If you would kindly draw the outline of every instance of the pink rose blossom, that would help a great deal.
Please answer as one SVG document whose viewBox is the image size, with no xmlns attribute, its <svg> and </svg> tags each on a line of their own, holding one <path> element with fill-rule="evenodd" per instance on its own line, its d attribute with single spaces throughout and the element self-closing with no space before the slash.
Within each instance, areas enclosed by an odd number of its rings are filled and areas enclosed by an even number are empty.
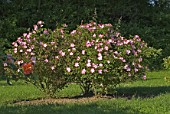
<svg viewBox="0 0 170 114">
<path fill-rule="evenodd" d="M 20 51 L 21 52 L 23 52 L 22 48 Z"/>
<path fill-rule="evenodd" d="M 73 54 L 73 52 L 70 52 L 71 57 Z"/>
<path fill-rule="evenodd" d="M 136 51 L 140 53 L 143 52 L 139 49 Z"/>
<path fill-rule="evenodd" d="M 38 30 L 38 26 L 37 25 L 33 25 L 35 31 Z"/>
<path fill-rule="evenodd" d="M 98 53 L 98 56 L 102 56 L 102 54 L 100 53 Z"/>
<path fill-rule="evenodd" d="M 112 39 L 109 39 L 108 42 L 111 43 L 112 43 Z"/>
<path fill-rule="evenodd" d="M 27 52 L 31 52 L 32 50 L 31 49 L 27 49 Z"/>
<path fill-rule="evenodd" d="M 131 72 L 131 68 L 129 67 L 125 70 L 129 72 L 130 70 Z"/>
<path fill-rule="evenodd" d="M 56 42 L 51 42 L 51 45 L 54 45 L 55 43 Z"/>
<path fill-rule="evenodd" d="M 103 50 L 103 48 L 98 48 L 97 50 L 98 52 L 102 52 Z"/>
<path fill-rule="evenodd" d="M 27 33 L 23 33 L 23 36 L 26 37 L 27 35 Z"/>
<path fill-rule="evenodd" d="M 17 64 L 20 65 L 21 63 L 21 61 L 17 61 Z"/>
<path fill-rule="evenodd" d="M 126 62 L 125 58 L 124 60 L 123 58 L 122 62 Z"/>
<path fill-rule="evenodd" d="M 99 24 L 97 25 L 101 28 L 104 28 L 104 24 Z"/>
<path fill-rule="evenodd" d="M 139 63 L 138 66 L 139 68 L 143 68 L 143 65 L 142 67 Z"/>
<path fill-rule="evenodd" d="M 61 56 L 65 56 L 65 52 L 63 52 L 62 51 Z"/>
<path fill-rule="evenodd" d="M 68 52 L 72 51 L 70 50 L 72 49 L 68 49 Z"/>
<path fill-rule="evenodd" d="M 71 72 L 71 69 L 68 67 L 66 68 L 67 72 Z"/>
<path fill-rule="evenodd" d="M 86 73 L 86 69 L 82 69 L 81 73 L 84 74 Z"/>
<path fill-rule="evenodd" d="M 82 50 L 82 54 L 84 55 L 85 54 L 85 50 Z"/>
<path fill-rule="evenodd" d="M 131 67 L 130 69 L 129 65 L 126 64 L 124 67 L 125 70 L 127 71 L 131 71 Z"/>
<path fill-rule="evenodd" d="M 14 42 L 11 44 L 15 47 L 17 47 L 19 45 L 15 42 Z"/>
<path fill-rule="evenodd" d="M 91 42 L 89 41 L 86 42 L 86 47 L 90 47 L 91 46 Z"/>
<path fill-rule="evenodd" d="M 21 46 L 22 45 L 26 45 L 26 42 L 22 42 Z"/>
<path fill-rule="evenodd" d="M 102 56 L 100 56 L 99 55 L 98 60 L 102 60 Z"/>
<path fill-rule="evenodd" d="M 87 67 L 91 67 L 91 63 L 87 63 L 86 65 Z"/>
<path fill-rule="evenodd" d="M 105 24 L 105 26 L 112 27 L 112 24 L 108 23 L 109 24 Z"/>
<path fill-rule="evenodd" d="M 97 73 L 102 74 L 102 70 L 101 69 L 97 71 L 99 72 Z"/>
<path fill-rule="evenodd" d="M 127 44 L 131 41 L 129 40 L 124 40 L 123 43 L 125 44 Z"/>
<path fill-rule="evenodd" d="M 28 47 L 25 45 L 22 47 L 26 49 Z"/>
<path fill-rule="evenodd" d="M 75 46 L 74 43 L 71 43 L 70 46 L 72 48 Z"/>
<path fill-rule="evenodd" d="M 74 65 L 76 67 L 80 66 L 78 65 L 80 64 L 76 62 Z"/>
<path fill-rule="evenodd" d="M 80 56 L 78 56 L 77 58 L 78 62 L 80 60 Z"/>
<path fill-rule="evenodd" d="M 43 32 L 44 34 L 48 34 L 48 30 L 44 30 Z"/>
<path fill-rule="evenodd" d="M 59 56 L 55 56 L 55 59 L 59 59 Z"/>
<path fill-rule="evenodd" d="M 120 34 L 118 31 L 116 34 L 116 36 L 117 38 Z"/>
<path fill-rule="evenodd" d="M 47 63 L 48 61 L 48 59 L 46 59 L 43 61 Z"/>
<path fill-rule="evenodd" d="M 130 50 L 126 50 L 126 54 L 129 55 L 131 51 Z"/>
<path fill-rule="evenodd" d="M 127 69 L 128 67 L 127 63 L 124 67 L 124 69 Z"/>
<path fill-rule="evenodd" d="M 91 61 L 89 58 L 88 60 L 87 60 L 89 64 Z"/>
<path fill-rule="evenodd" d="M 65 51 L 64 53 L 61 49 L 59 52 L 59 53 L 61 56 L 65 56 Z"/>
<path fill-rule="evenodd" d="M 110 60 L 107 60 L 107 63 L 110 64 Z"/>
<path fill-rule="evenodd" d="M 105 46 L 104 49 L 107 50 L 109 49 L 108 46 Z"/>
<path fill-rule="evenodd" d="M 73 51 L 77 50 L 75 49 L 77 48 L 72 48 Z"/>
<path fill-rule="evenodd" d="M 101 67 L 103 67 L 103 64 L 101 63 L 98 65 Z"/>
<path fill-rule="evenodd" d="M 94 39 L 96 36 L 96 34 L 93 34 Z"/>
<path fill-rule="evenodd" d="M 33 45 L 32 44 L 30 48 L 33 49 L 34 49 L 35 46 Z"/>
<path fill-rule="evenodd" d="M 120 54 L 116 51 L 114 51 L 114 54 L 116 55 Z"/>
<path fill-rule="evenodd" d="M 38 20 L 37 25 L 41 25 L 45 22 L 42 21 L 39 21 Z"/>
<path fill-rule="evenodd" d="M 145 79 L 146 81 L 146 75 L 145 75 L 142 77 L 144 81 Z"/>
<path fill-rule="evenodd" d="M 142 62 L 143 59 L 141 57 L 137 60 L 140 62 Z"/>
<path fill-rule="evenodd" d="M 47 47 L 47 44 L 43 44 L 43 47 Z"/>
<path fill-rule="evenodd" d="M 99 38 L 103 38 L 105 36 L 103 34 L 99 34 Z"/>
<path fill-rule="evenodd" d="M 73 30 L 70 34 L 72 35 L 76 33 L 76 30 Z"/>
<path fill-rule="evenodd" d="M 71 68 L 69 67 L 66 68 L 67 72 L 71 72 Z"/>
<path fill-rule="evenodd" d="M 17 69 L 17 72 L 20 72 L 20 69 Z"/>
<path fill-rule="evenodd" d="M 7 63 L 3 63 L 4 67 L 8 66 Z"/>
<path fill-rule="evenodd" d="M 133 70 L 136 72 L 138 72 L 138 69 L 136 68 Z"/>
<path fill-rule="evenodd" d="M 31 52 L 31 55 L 35 55 L 35 53 Z"/>
<path fill-rule="evenodd" d="M 137 56 L 138 55 L 136 51 L 134 50 L 132 51 L 135 56 Z"/>
<path fill-rule="evenodd" d="M 51 66 L 51 69 L 54 70 L 56 68 L 53 66 Z"/>
<path fill-rule="evenodd" d="M 95 69 L 93 68 L 91 68 L 90 72 L 93 73 L 95 72 Z"/>
<path fill-rule="evenodd" d="M 94 63 L 92 63 L 92 65 L 95 69 L 98 68 L 98 65 Z"/>
<path fill-rule="evenodd" d="M 14 48 L 14 53 L 17 53 L 17 48 Z"/>
<path fill-rule="evenodd" d="M 136 34 L 134 38 L 139 38 L 138 34 L 137 36 Z"/>
</svg>

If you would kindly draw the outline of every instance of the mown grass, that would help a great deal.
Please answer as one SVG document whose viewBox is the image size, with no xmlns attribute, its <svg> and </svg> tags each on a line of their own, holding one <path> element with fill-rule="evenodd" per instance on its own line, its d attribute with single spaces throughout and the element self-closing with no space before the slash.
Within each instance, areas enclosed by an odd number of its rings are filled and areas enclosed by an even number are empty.
<svg viewBox="0 0 170 114">
<path fill-rule="evenodd" d="M 90 102 L 81 102 L 57 103 L 49 104 L 27 105 L 17 105 L 13 104 L 14 101 L 18 101 L 27 100 L 38 99 L 46 96 L 32 85 L 28 85 L 22 82 L 16 82 L 13 86 L 9 86 L 3 81 L 0 82 L 0 114 L 40 114 L 38 113 L 45 114 L 104 114 L 102 113 L 111 114 L 170 114 L 170 82 L 168 82 L 163 78 L 170 77 L 170 71 L 160 71 L 158 72 L 149 72 L 147 81 L 138 81 L 131 83 L 122 84 L 117 88 L 117 92 L 114 96 L 107 98 L 97 100 Z M 79 86 L 75 85 L 70 85 L 69 87 L 61 91 L 58 95 L 60 97 L 68 97 L 66 96 L 72 97 L 80 95 L 81 93 Z"/>
</svg>

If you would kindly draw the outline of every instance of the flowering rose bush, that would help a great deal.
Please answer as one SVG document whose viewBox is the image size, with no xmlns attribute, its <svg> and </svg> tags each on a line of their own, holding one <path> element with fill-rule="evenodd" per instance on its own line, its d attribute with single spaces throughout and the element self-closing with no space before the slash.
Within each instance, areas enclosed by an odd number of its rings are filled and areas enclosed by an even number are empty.
<svg viewBox="0 0 170 114">
<path fill-rule="evenodd" d="M 48 94 L 53 95 L 57 91 L 63 88 L 66 83 L 71 82 L 80 84 L 82 88 L 84 95 L 88 95 L 91 91 L 95 94 L 107 94 L 109 86 L 117 87 L 116 85 L 123 82 L 136 80 L 138 79 L 142 79 L 146 80 L 146 75 L 145 73 L 147 69 L 146 64 L 147 58 L 151 57 L 155 52 L 152 48 L 148 48 L 146 43 L 137 35 L 132 38 L 127 39 L 121 36 L 118 32 L 114 31 L 111 24 L 99 24 L 92 22 L 88 24 L 84 24 L 77 27 L 77 29 L 67 34 L 64 30 L 66 28 L 58 28 L 53 31 L 42 27 L 44 22 L 40 21 L 34 26 L 34 30 L 28 33 L 24 33 L 22 37 L 19 37 L 16 41 L 12 43 L 13 47 L 12 54 L 16 59 L 14 63 L 17 69 L 16 72 L 21 74 L 28 81 L 32 83 Z"/>
<path fill-rule="evenodd" d="M 62 41 L 64 38 L 63 28 L 57 28 L 56 30 L 52 31 L 43 27 L 43 22 L 39 21 L 36 26 L 35 24 L 34 26 L 34 30 L 28 33 L 24 33 L 23 36 L 19 37 L 16 41 L 12 43 L 13 47 L 13 49 L 11 52 L 12 55 L 16 60 L 14 64 L 18 68 L 16 71 L 23 74 L 23 78 L 35 85 L 42 90 L 48 94 L 52 96 L 55 92 L 63 88 L 66 83 L 65 77 L 64 74 L 64 70 L 62 66 L 64 59 L 62 58 L 65 54 L 61 51 L 60 47 L 65 45 Z"/>
<path fill-rule="evenodd" d="M 137 35 L 131 39 L 127 39 L 123 37 L 118 33 L 113 30 L 111 24 L 96 24 L 95 22 L 91 22 L 91 23 L 78 26 L 78 28 L 72 31 L 68 37 L 68 43 L 65 49 L 66 57 L 66 62 L 67 62 L 65 70 L 66 74 L 70 75 L 70 80 L 74 82 L 79 83 L 83 90 L 84 94 L 88 94 L 91 91 L 95 93 L 95 94 L 100 93 L 107 93 L 107 89 L 110 85 L 115 86 L 121 82 L 132 81 L 138 79 L 146 79 L 146 68 L 143 61 L 143 57 L 146 56 L 145 50 L 148 48 L 145 42 L 141 40 L 141 38 Z"/>
</svg>

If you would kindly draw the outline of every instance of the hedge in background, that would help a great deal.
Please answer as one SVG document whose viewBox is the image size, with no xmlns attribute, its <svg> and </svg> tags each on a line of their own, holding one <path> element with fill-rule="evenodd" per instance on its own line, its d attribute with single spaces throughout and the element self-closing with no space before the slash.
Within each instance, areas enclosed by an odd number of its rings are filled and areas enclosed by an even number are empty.
<svg viewBox="0 0 170 114">
<path fill-rule="evenodd" d="M 169 40 L 170 32 L 170 24 L 169 22 L 170 18 L 169 7 L 167 7 L 166 1 L 158 0 L 160 1 L 155 1 L 155 5 L 149 3 L 149 0 L 138 0 L 138 3 L 134 0 L 84 0 L 86 1 L 78 0 L 36 0 L 38 1 L 32 0 L 27 1 L 25 0 L 11 0 L 7 2 L 7 0 L 0 0 L 0 15 L 1 13 L 0 22 L 0 29 L 1 33 L 0 38 L 4 39 L 8 39 L 9 43 L 15 41 L 17 37 L 21 36 L 24 31 L 25 33 L 28 29 L 30 27 L 39 20 L 45 21 L 46 27 L 51 29 L 55 29 L 56 24 L 64 23 L 68 24 L 69 29 L 70 31 L 76 28 L 76 25 L 80 24 L 83 19 L 85 24 L 89 20 L 93 20 L 97 22 L 104 23 L 110 23 L 114 25 L 118 22 L 116 21 L 121 18 L 121 25 L 119 29 L 122 35 L 127 37 L 131 34 L 132 35 L 138 34 L 144 41 L 148 43 L 148 45 L 157 49 L 163 49 L 162 53 L 162 57 L 158 58 L 154 60 L 154 64 L 150 63 L 152 68 L 160 68 L 161 59 L 169 55 L 170 55 L 169 45 L 170 39 Z"/>
</svg>

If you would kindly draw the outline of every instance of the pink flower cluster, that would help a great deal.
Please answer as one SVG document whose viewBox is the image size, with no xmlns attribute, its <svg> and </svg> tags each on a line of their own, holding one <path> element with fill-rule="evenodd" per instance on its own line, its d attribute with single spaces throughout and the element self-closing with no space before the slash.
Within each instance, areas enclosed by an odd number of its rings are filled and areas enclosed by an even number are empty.
<svg viewBox="0 0 170 114">
<path fill-rule="evenodd" d="M 77 49 L 74 53 L 79 56 L 77 57 L 70 57 L 71 61 L 78 60 L 83 60 L 78 62 L 73 62 L 72 67 L 72 71 L 74 72 L 74 71 L 78 73 L 76 68 L 80 68 L 81 74 L 91 73 L 92 74 L 96 73 L 99 74 L 103 74 L 103 70 L 106 74 L 106 72 L 110 73 L 107 67 L 110 64 L 118 64 L 117 68 L 118 67 L 122 66 L 125 73 L 129 76 L 131 76 L 140 73 L 144 67 L 141 64 L 143 60 L 141 56 L 142 50 L 143 46 L 144 48 L 144 43 L 138 35 L 135 35 L 133 39 L 127 39 L 121 36 L 119 32 L 114 35 L 109 33 L 110 29 L 111 28 L 108 28 L 108 31 L 101 33 L 97 31 L 106 28 L 104 27 L 110 27 L 113 25 L 109 24 L 97 24 L 94 22 L 80 26 L 77 30 L 73 30 L 70 34 L 73 36 L 77 34 L 79 34 L 78 35 L 80 39 L 77 39 L 83 41 L 81 47 L 77 47 L 75 41 L 71 42 L 70 47 L 73 48 L 73 47 Z M 83 36 L 82 29 L 89 31 L 84 34 L 90 33 L 85 37 Z M 113 60 L 119 62 L 117 63 L 111 63 L 110 59 L 111 60 Z"/>
</svg>

